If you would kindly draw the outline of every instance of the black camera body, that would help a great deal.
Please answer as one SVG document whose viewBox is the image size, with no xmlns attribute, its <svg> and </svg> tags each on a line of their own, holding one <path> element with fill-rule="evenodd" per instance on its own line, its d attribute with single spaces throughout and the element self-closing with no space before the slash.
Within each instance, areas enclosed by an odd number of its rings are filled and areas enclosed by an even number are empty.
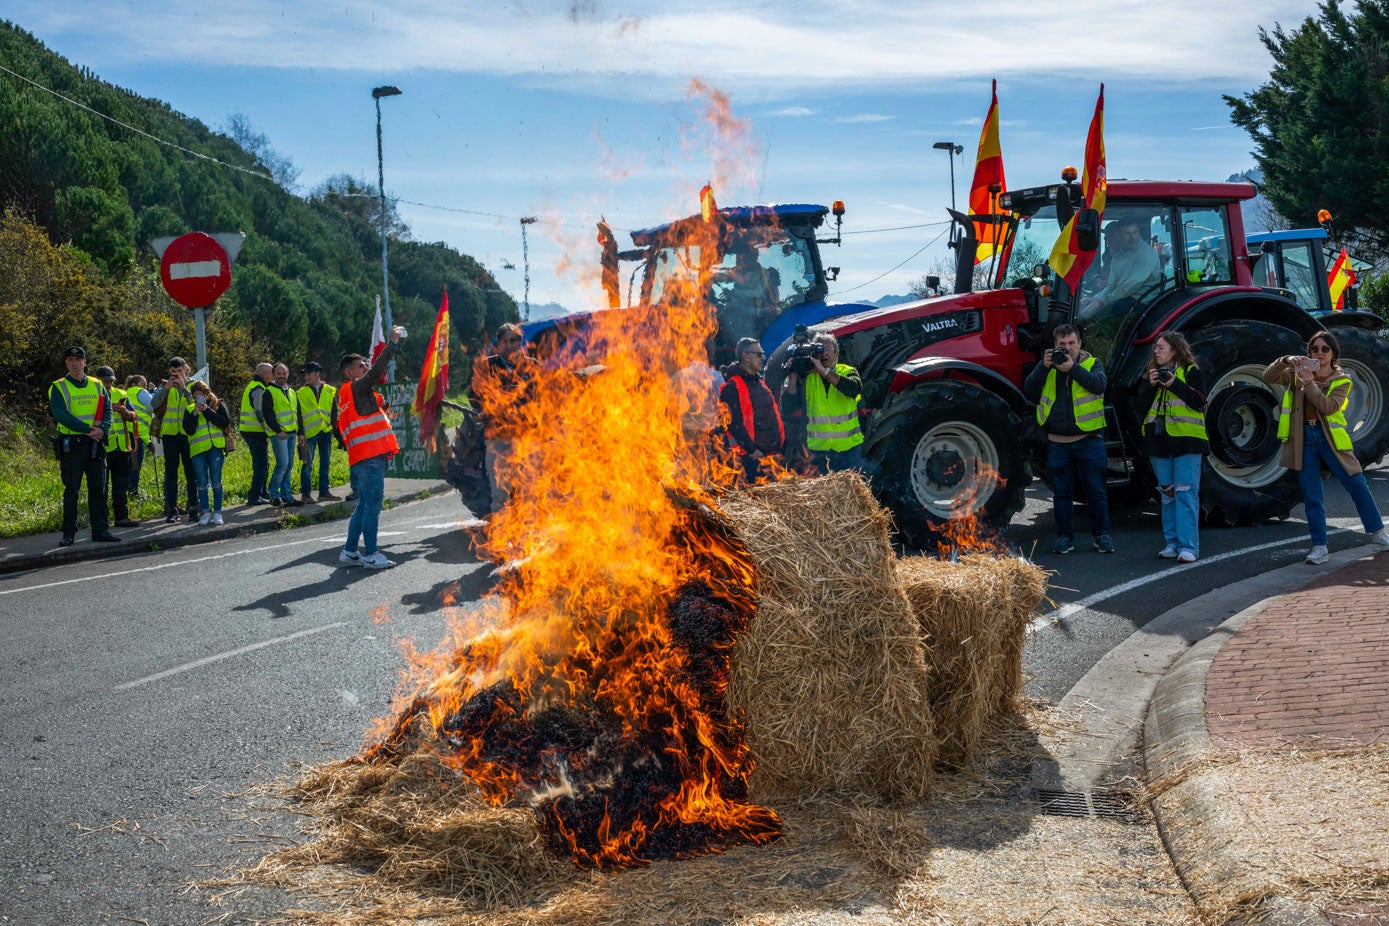
<svg viewBox="0 0 1389 926">
<path fill-rule="evenodd" d="M 1058 366 L 1066 362 L 1070 359 L 1070 354 L 1064 347 L 1056 346 L 1051 349 L 1051 361 L 1053 366 Z"/>
<path fill-rule="evenodd" d="M 824 353 L 824 344 L 812 342 L 808 327 L 804 325 L 797 325 L 794 330 L 785 365 L 788 372 L 803 376 L 815 371 L 812 358 L 822 357 Z"/>
<path fill-rule="evenodd" d="M 792 359 L 819 357 L 823 357 L 824 353 L 824 343 L 808 343 L 806 344 L 795 344 L 790 348 L 789 357 Z"/>
<path fill-rule="evenodd" d="M 1160 366 L 1155 369 L 1158 381 L 1164 383 L 1170 380 L 1174 377 L 1174 371 L 1172 367 L 1164 366 Z"/>
</svg>

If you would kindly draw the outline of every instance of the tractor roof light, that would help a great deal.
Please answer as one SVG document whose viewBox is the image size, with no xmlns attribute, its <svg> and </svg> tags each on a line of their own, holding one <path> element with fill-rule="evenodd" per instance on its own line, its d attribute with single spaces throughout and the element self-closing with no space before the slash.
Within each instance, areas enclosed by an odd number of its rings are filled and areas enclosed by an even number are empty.
<svg viewBox="0 0 1389 926">
<path fill-rule="evenodd" d="M 842 217 L 845 213 L 845 206 L 843 201 L 839 200 L 835 200 L 832 204 L 832 212 L 835 217 Z"/>
<path fill-rule="evenodd" d="M 1078 170 L 1073 166 L 1068 165 L 1063 168 L 1061 175 L 1062 181 L 1068 184 L 1075 182 L 1078 177 Z"/>
</svg>

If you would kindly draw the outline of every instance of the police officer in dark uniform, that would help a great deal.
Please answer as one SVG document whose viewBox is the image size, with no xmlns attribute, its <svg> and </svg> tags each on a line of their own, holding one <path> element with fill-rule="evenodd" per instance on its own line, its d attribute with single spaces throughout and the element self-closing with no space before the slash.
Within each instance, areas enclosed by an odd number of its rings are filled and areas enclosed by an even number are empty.
<svg viewBox="0 0 1389 926">
<path fill-rule="evenodd" d="M 83 347 L 73 345 L 64 352 L 66 375 L 53 383 L 49 391 L 50 411 L 57 425 L 58 435 L 55 439 L 55 452 L 60 464 L 64 489 L 62 535 L 59 546 L 70 546 L 74 541 L 77 528 L 77 501 L 84 475 L 88 486 L 88 508 L 93 542 L 119 542 L 119 538 L 110 533 L 106 500 L 107 476 L 104 445 L 111 426 L 112 412 L 110 395 L 102 384 L 86 375 L 86 356 Z"/>
</svg>

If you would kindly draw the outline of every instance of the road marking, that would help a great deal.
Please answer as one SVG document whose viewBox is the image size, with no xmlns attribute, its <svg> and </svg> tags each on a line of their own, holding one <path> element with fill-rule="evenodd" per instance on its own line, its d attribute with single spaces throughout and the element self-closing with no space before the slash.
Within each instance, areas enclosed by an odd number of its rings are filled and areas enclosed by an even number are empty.
<svg viewBox="0 0 1389 926">
<path fill-rule="evenodd" d="M 1055 624 L 1112 597 L 1116 597 L 1148 584 L 1163 580 L 1173 575 L 1236 558 L 1245 555 L 1295 543 L 1311 543 L 1307 537 L 1299 536 L 1234 550 L 1207 558 L 1200 559 L 1195 563 L 1175 566 L 1104 589 L 1076 601 L 1068 603 L 1034 619 L 1027 627 L 1029 633 Z M 1329 527 L 1328 534 L 1349 532 L 1351 528 Z"/>
<path fill-rule="evenodd" d="M 201 667 L 271 646 L 320 633 L 332 629 L 348 626 L 348 622 L 335 622 L 330 624 L 304 630 L 242 647 L 204 658 L 133 681 L 116 686 L 114 691 L 123 691 L 138 687 Z"/>
</svg>

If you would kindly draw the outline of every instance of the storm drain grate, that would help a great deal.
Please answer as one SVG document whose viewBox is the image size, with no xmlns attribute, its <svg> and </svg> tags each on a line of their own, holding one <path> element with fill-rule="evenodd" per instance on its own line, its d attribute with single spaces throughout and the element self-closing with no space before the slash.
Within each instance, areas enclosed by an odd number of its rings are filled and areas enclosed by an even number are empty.
<svg viewBox="0 0 1389 926">
<path fill-rule="evenodd" d="M 1119 791 L 1094 790 L 1082 792 L 1037 788 L 1033 792 L 1042 814 L 1080 818 L 1106 818 L 1132 823 L 1140 822 L 1142 816 L 1135 805 L 1131 794 Z"/>
</svg>

